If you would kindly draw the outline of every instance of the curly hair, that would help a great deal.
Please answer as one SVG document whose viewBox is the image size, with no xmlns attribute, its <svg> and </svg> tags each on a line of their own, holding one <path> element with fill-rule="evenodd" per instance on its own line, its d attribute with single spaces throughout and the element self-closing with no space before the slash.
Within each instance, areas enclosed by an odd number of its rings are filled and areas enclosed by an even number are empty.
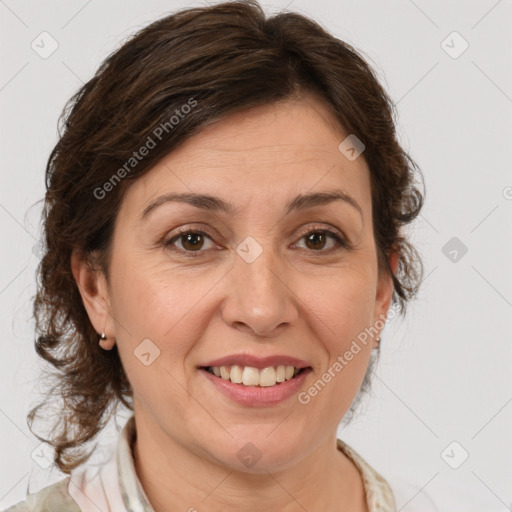
<svg viewBox="0 0 512 512">
<path fill-rule="evenodd" d="M 126 188 L 182 142 L 210 124 L 230 114 L 306 94 L 315 94 L 327 105 L 343 132 L 356 135 L 365 145 L 364 157 L 370 170 L 374 233 L 379 269 L 391 274 L 394 286 L 392 299 L 404 316 L 407 302 L 417 294 L 424 271 L 420 255 L 400 229 L 415 219 L 425 199 L 416 186 L 414 173 L 422 173 L 397 140 L 395 107 L 368 64 L 353 47 L 330 34 L 316 22 L 295 12 L 282 12 L 268 18 L 256 0 L 241 0 L 200 8 L 188 8 L 159 19 L 136 33 L 105 59 L 93 77 L 69 99 L 59 119 L 58 140 L 47 161 L 44 206 L 41 220 L 43 228 L 43 256 L 37 269 L 37 292 L 34 298 L 37 354 L 48 362 L 53 386 L 43 401 L 28 413 L 29 430 L 39 410 L 58 398 L 60 413 L 47 439 L 34 435 L 55 448 L 55 464 L 66 474 L 87 460 L 93 452 L 84 446 L 98 435 L 121 404 L 133 411 L 133 392 L 124 370 L 116 347 L 106 352 L 98 346 L 98 336 L 89 319 L 71 269 L 71 252 L 78 251 L 93 266 L 103 272 L 108 282 L 111 241 L 116 217 Z M 158 126 L 166 126 L 157 145 L 110 190 L 107 201 L 97 194 Z M 171 128 L 167 122 L 193 97 L 198 105 Z M 392 272 L 387 256 L 393 251 L 400 253 L 397 273 Z M 370 379 L 367 371 L 360 393 L 366 389 Z"/>
</svg>

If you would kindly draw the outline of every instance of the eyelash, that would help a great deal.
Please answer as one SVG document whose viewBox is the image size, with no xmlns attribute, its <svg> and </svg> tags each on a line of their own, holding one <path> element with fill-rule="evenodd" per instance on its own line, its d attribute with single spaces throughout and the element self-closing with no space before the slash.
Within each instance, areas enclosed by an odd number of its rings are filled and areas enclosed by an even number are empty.
<svg viewBox="0 0 512 512">
<path fill-rule="evenodd" d="M 167 240 L 163 240 L 163 246 L 185 257 L 196 258 L 206 251 L 202 250 L 194 251 L 188 251 L 177 248 L 172 244 L 183 236 L 191 233 L 204 235 L 213 240 L 213 238 L 207 231 L 191 228 L 186 228 L 178 231 L 178 234 L 176 234 Z M 305 237 L 313 233 L 325 233 L 337 242 L 338 246 L 329 250 L 310 250 L 314 253 L 325 253 L 329 254 L 342 249 L 351 249 L 351 246 L 345 238 L 334 231 L 324 228 L 313 228 L 301 234 L 298 240 L 302 240 Z"/>
</svg>

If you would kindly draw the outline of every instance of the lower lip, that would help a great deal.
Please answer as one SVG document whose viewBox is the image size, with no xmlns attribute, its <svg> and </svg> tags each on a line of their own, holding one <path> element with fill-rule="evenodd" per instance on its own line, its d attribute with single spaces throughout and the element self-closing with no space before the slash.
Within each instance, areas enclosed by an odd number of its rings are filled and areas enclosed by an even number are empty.
<svg viewBox="0 0 512 512">
<path fill-rule="evenodd" d="M 263 387 L 259 386 L 246 386 L 242 384 L 237 384 L 214 375 L 205 369 L 201 368 L 200 370 L 212 384 L 226 396 L 239 404 L 250 407 L 261 407 L 279 404 L 297 393 L 307 376 L 312 371 L 309 367 L 303 371 L 294 378 L 272 386 Z"/>
</svg>

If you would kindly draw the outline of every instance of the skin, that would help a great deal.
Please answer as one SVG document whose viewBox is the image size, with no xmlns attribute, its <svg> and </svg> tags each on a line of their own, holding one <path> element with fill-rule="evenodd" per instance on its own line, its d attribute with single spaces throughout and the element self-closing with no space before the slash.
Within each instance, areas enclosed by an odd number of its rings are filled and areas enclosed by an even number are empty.
<svg viewBox="0 0 512 512">
<path fill-rule="evenodd" d="M 121 359 L 133 389 L 137 438 L 133 450 L 137 474 L 156 512 L 176 510 L 299 511 L 367 511 L 362 480 L 354 464 L 336 448 L 337 427 L 348 410 L 364 378 L 372 348 L 377 346 L 376 334 L 327 386 L 305 406 L 293 397 L 275 406 L 254 408 L 236 404 L 221 394 L 196 367 L 210 360 L 239 352 L 261 355 L 287 354 L 306 360 L 313 369 L 301 390 L 306 390 L 344 353 L 359 334 L 387 315 L 393 289 L 390 275 L 378 272 L 372 218 L 369 170 L 363 155 L 350 162 L 337 148 L 345 137 L 322 102 L 310 95 L 298 101 L 290 100 L 230 116 L 204 129 L 162 160 L 127 190 L 115 225 L 109 284 L 101 273 L 94 273 L 76 253 L 71 266 L 91 321 L 98 333 L 106 332 L 105 350 L 117 343 Z M 137 220 L 143 209 L 160 195 L 170 192 L 209 193 L 231 203 L 240 211 L 235 215 L 205 211 L 184 203 L 170 202 L 157 207 L 142 224 Z M 285 215 L 284 205 L 299 194 L 341 189 L 357 200 L 363 214 L 346 202 L 337 201 Z M 352 249 L 341 247 L 330 237 L 308 243 L 305 230 L 336 229 L 350 241 Z M 264 250 L 250 265 L 236 253 L 237 246 L 250 235 Z M 133 352 L 148 337 L 160 349 L 160 356 L 145 367 Z M 209 231 L 202 242 L 179 237 L 174 242 L 175 252 L 164 246 L 180 226 Z M 252 468 L 244 467 L 236 453 L 249 441 L 263 454 Z M 187 249 L 200 255 L 194 259 L 178 255 Z M 399 257 L 393 253 L 390 262 L 395 273 Z"/>
</svg>

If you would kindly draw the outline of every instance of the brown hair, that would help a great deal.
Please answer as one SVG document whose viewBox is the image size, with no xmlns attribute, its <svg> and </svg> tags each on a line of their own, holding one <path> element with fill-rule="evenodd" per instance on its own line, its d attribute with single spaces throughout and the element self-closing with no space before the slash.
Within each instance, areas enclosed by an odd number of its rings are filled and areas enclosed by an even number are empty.
<svg viewBox="0 0 512 512">
<path fill-rule="evenodd" d="M 37 411 L 56 395 L 63 403 L 49 439 L 37 438 L 55 447 L 55 463 L 65 474 L 88 459 L 93 450 L 83 453 L 83 445 L 95 438 L 121 403 L 133 411 L 132 390 L 121 363 L 116 346 L 108 352 L 101 349 L 70 268 L 71 252 L 76 249 L 108 277 L 109 251 L 115 218 L 127 187 L 163 157 L 196 132 L 231 113 L 311 93 L 322 99 L 346 134 L 355 134 L 365 145 L 364 157 L 370 169 L 374 232 L 379 268 L 393 276 L 393 299 L 404 315 L 406 304 L 417 292 L 423 271 L 421 259 L 400 228 L 415 219 L 423 205 L 423 195 L 414 185 L 414 171 L 421 171 L 396 140 L 393 104 L 365 61 L 352 46 L 330 35 L 319 24 L 297 13 L 285 12 L 267 18 L 256 0 L 246 0 L 182 10 L 154 22 L 138 32 L 102 63 L 95 75 L 68 101 L 59 121 L 59 139 L 46 165 L 46 193 L 42 220 L 44 229 L 43 257 L 38 268 L 37 294 L 34 300 L 37 338 L 35 344 L 38 355 L 51 364 L 55 383 L 45 401 L 32 409 L 28 416 L 30 430 Z M 156 143 L 144 158 L 133 162 L 130 158 L 150 138 Z M 387 256 L 393 248 L 400 252 L 398 271 L 392 275 Z M 369 385 L 369 371 L 359 393 Z"/>
</svg>

